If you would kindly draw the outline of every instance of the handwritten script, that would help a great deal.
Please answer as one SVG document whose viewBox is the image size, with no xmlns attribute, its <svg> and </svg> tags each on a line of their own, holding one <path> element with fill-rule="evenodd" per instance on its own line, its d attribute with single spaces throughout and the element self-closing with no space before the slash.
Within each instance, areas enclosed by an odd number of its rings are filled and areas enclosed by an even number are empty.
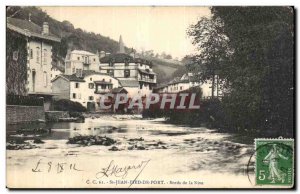
<svg viewBox="0 0 300 194">
<path fill-rule="evenodd" d="M 63 172 L 66 171 L 84 171 L 78 168 L 76 163 L 59 162 L 47 161 L 45 162 L 41 159 L 36 163 L 34 168 L 32 168 L 32 172 L 38 173 L 39 172 L 47 172 L 49 173 L 54 171 L 55 172 L 58 174 Z"/>
<path fill-rule="evenodd" d="M 101 179 L 103 177 L 109 177 L 111 176 L 120 177 L 123 179 L 125 179 L 128 175 L 130 172 L 137 171 L 137 175 L 135 177 L 133 183 L 138 178 L 150 161 L 150 159 L 148 160 L 142 161 L 137 164 L 133 165 L 129 165 L 119 166 L 118 163 L 117 165 L 113 159 L 106 168 L 102 168 L 102 170 L 96 173 L 96 177 L 97 179 Z M 130 187 L 132 184 L 129 186 Z"/>
</svg>

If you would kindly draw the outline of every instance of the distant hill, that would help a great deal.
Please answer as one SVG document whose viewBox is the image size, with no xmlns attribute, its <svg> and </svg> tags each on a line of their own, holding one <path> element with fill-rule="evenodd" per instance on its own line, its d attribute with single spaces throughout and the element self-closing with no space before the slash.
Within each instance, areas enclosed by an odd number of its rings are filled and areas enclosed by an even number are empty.
<svg viewBox="0 0 300 194">
<path fill-rule="evenodd" d="M 173 75 L 177 70 L 182 68 L 183 67 L 184 67 L 181 62 L 169 60 L 152 57 L 144 57 L 146 56 L 142 57 L 153 62 L 153 69 L 158 75 L 157 74 L 157 79 L 159 83 L 167 82 L 173 79 Z"/>
<path fill-rule="evenodd" d="M 92 32 L 87 32 L 79 28 L 74 28 L 73 24 L 68 21 L 61 22 L 54 19 L 41 9 L 37 7 L 23 7 L 15 6 L 11 7 L 7 7 L 6 13 L 8 17 L 12 17 L 27 20 L 29 19 L 29 13 L 30 15 L 31 21 L 41 26 L 46 21 L 49 23 L 50 31 L 54 34 L 61 38 L 61 43 L 53 46 L 53 55 L 58 58 L 65 58 L 68 48 L 72 49 L 80 49 L 88 51 L 95 53 L 98 51 L 103 51 L 111 53 L 116 53 L 119 48 L 118 42 L 114 40 L 109 37 L 102 36 L 101 34 L 96 34 Z M 172 79 L 172 74 L 181 66 L 180 62 L 177 62 L 169 60 L 161 59 L 153 57 L 144 57 L 153 62 L 153 67 L 154 71 L 158 74 L 157 77 L 158 82 L 163 82 Z M 124 51 L 129 53 L 132 50 L 126 46 Z"/>
</svg>

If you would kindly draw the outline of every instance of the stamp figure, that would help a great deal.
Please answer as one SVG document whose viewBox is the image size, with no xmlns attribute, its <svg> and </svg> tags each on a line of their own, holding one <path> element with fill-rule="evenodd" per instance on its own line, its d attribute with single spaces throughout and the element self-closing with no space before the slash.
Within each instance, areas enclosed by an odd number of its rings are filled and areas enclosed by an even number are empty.
<svg viewBox="0 0 300 194">
<path fill-rule="evenodd" d="M 256 185 L 280 185 L 293 186 L 294 161 L 294 141 L 291 139 L 255 139 L 256 153 Z"/>
</svg>

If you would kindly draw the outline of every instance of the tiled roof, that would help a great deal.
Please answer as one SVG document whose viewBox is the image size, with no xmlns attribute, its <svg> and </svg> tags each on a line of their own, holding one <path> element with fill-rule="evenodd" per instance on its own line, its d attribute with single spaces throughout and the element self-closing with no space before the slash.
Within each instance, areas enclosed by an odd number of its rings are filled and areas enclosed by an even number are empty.
<svg viewBox="0 0 300 194">
<path fill-rule="evenodd" d="M 139 87 L 139 82 L 136 80 L 119 80 L 120 84 L 124 87 Z"/>
<path fill-rule="evenodd" d="M 139 68 L 138 70 L 142 73 L 147 74 L 155 75 L 156 74 L 152 71 L 147 71 Z"/>
<path fill-rule="evenodd" d="M 103 63 L 108 63 L 112 62 L 117 63 L 123 63 L 127 60 L 129 62 L 134 62 L 134 58 L 127 54 L 123 53 L 118 53 L 116 54 L 111 54 L 100 59 L 100 62 Z"/>
<path fill-rule="evenodd" d="M 126 89 L 122 87 L 117 87 L 119 88 L 114 88 L 110 91 L 113 93 L 119 93 L 123 92 L 128 93 Z"/>
<path fill-rule="evenodd" d="M 139 58 L 134 58 L 131 56 L 125 53 L 118 53 L 114 54 L 111 54 L 100 59 L 100 62 L 103 63 L 108 63 L 112 62 L 117 63 L 123 63 L 127 61 L 127 62 L 134 63 L 139 63 L 146 64 L 150 66 L 152 66 L 152 62 L 145 59 Z"/>
<path fill-rule="evenodd" d="M 168 85 L 176 84 L 181 83 L 189 83 L 189 80 L 187 79 L 181 80 L 180 77 L 175 77 L 173 80 L 168 83 Z"/>
<path fill-rule="evenodd" d="M 68 80 L 68 81 L 81 82 L 86 82 L 84 80 L 78 77 L 74 74 L 70 75 L 60 74 L 62 75 L 58 75 L 54 80 L 53 78 L 53 81 L 57 79 L 58 77 L 62 77 Z"/>
<path fill-rule="evenodd" d="M 33 36 L 38 38 L 45 39 L 53 41 L 60 42 L 60 38 L 50 33 L 48 35 L 44 34 L 42 34 L 42 27 L 41 27 L 34 23 L 30 21 L 19 19 L 13 18 L 9 18 L 8 16 L 7 21 L 7 28 L 14 31 L 29 37 Z"/>
<path fill-rule="evenodd" d="M 155 89 L 160 89 L 168 86 L 168 84 L 161 84 L 159 85 L 155 87 L 153 88 Z"/>
<path fill-rule="evenodd" d="M 85 77 L 91 75 L 97 74 L 98 75 L 109 75 L 106 73 L 95 72 L 94 70 L 83 70 L 82 72 L 82 76 Z"/>
</svg>

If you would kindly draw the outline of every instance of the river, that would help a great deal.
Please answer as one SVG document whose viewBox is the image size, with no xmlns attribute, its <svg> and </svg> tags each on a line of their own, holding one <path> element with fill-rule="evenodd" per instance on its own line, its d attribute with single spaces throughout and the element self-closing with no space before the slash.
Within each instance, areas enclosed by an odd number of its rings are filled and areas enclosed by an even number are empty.
<svg viewBox="0 0 300 194">
<path fill-rule="evenodd" d="M 254 180 L 253 158 L 248 162 L 254 151 L 253 140 L 251 136 L 242 138 L 226 133 L 219 133 L 215 130 L 199 127 L 180 126 L 166 123 L 163 119 L 144 120 L 139 116 L 116 115 L 118 116 L 101 116 L 97 118 L 87 118 L 84 123 L 51 123 L 43 124 L 43 128 L 52 128 L 51 133 L 40 137 L 45 143 L 37 145 L 36 149 L 12 150 L 7 150 L 7 183 L 9 187 L 71 188 L 142 188 L 146 187 L 161 188 L 204 188 L 215 187 L 219 188 L 228 187 L 240 188 L 249 187 L 254 187 Z M 102 146 L 98 145 L 86 146 L 75 144 L 67 144 L 68 138 L 80 135 L 99 135 L 109 137 L 116 140 L 116 151 L 111 151 L 112 146 Z M 14 135 L 16 130 L 21 127 L 25 128 L 30 126 L 9 125 L 6 133 Z M 31 127 L 40 127 L 31 125 Z"/>
</svg>

